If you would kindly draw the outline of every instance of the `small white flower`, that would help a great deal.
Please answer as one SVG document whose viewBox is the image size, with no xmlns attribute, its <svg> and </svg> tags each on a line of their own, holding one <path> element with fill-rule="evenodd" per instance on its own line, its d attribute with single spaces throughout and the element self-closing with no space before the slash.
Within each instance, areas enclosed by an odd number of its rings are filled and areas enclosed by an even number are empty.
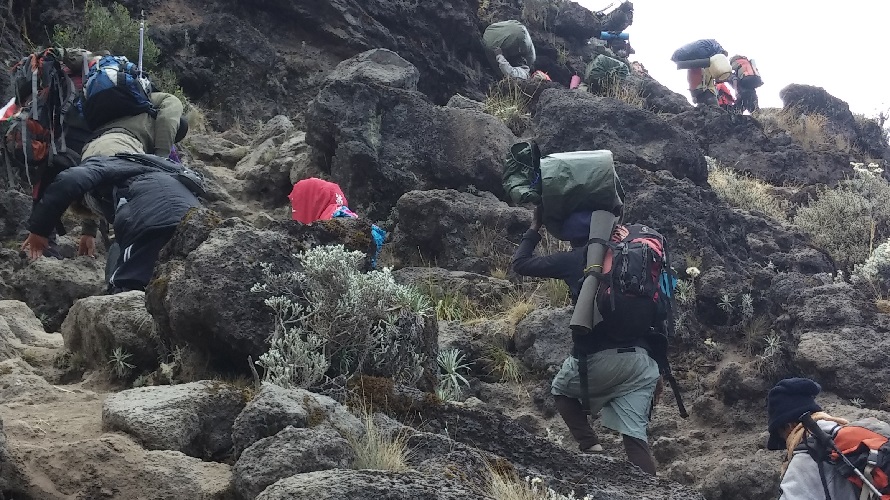
<svg viewBox="0 0 890 500">
<path fill-rule="evenodd" d="M 692 278 L 694 278 L 700 275 L 701 271 L 696 267 L 688 267 L 686 270 L 686 274 Z"/>
</svg>

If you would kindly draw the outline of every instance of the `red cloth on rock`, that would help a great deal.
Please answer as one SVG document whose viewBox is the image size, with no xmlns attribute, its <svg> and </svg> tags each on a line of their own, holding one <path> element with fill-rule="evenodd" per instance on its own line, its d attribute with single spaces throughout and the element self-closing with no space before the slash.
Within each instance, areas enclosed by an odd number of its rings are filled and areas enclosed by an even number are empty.
<svg viewBox="0 0 890 500">
<path fill-rule="evenodd" d="M 289 198 L 292 205 L 292 219 L 307 225 L 315 221 L 331 219 L 335 211 L 342 206 L 348 206 L 346 197 L 337 184 L 316 178 L 310 178 L 299 181 L 295 184 Z"/>
</svg>

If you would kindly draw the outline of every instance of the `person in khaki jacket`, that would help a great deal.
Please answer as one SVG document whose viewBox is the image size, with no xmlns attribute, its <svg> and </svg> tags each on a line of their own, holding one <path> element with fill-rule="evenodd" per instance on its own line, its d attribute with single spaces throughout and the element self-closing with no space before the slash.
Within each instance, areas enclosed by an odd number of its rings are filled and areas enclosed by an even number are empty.
<svg viewBox="0 0 890 500">
<path fill-rule="evenodd" d="M 174 95 L 161 92 L 152 92 L 149 97 L 157 113 L 154 117 L 147 113 L 122 118 L 109 122 L 94 133 L 96 137 L 85 145 L 82 155 L 82 161 L 94 156 L 112 156 L 119 153 L 150 153 L 165 158 L 169 156 L 175 142 L 185 135 L 187 124 L 183 119 L 184 104 Z M 83 221 L 82 235 L 79 244 L 79 255 L 95 256 L 95 240 L 98 230 L 97 220 L 88 219 Z"/>
</svg>

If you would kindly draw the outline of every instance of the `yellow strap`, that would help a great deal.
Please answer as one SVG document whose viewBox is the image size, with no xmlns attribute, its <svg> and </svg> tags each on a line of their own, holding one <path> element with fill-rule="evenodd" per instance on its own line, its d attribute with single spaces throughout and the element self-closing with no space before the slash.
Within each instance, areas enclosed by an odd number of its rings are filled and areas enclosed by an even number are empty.
<svg viewBox="0 0 890 500">
<path fill-rule="evenodd" d="M 588 273 L 592 268 L 598 268 L 602 269 L 603 265 L 593 264 L 588 266 L 584 269 L 584 273 Z"/>
</svg>

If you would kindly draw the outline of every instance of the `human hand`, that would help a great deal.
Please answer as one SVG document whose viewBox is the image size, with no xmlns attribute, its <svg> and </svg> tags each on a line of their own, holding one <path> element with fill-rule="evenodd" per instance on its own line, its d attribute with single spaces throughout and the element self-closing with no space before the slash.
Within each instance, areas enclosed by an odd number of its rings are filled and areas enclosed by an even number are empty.
<svg viewBox="0 0 890 500">
<path fill-rule="evenodd" d="M 79 241 L 78 252 L 78 256 L 86 256 L 95 257 L 96 245 L 94 236 L 82 235 Z"/>
<path fill-rule="evenodd" d="M 503 55 L 502 50 L 500 47 L 496 47 L 494 50 L 495 55 Z"/>
<path fill-rule="evenodd" d="M 33 261 L 42 256 L 44 252 L 49 246 L 49 239 L 34 233 L 29 233 L 29 235 L 23 243 L 21 247 L 21 250 L 26 252 L 30 260 Z"/>
<path fill-rule="evenodd" d="M 653 406 L 658 405 L 664 388 L 664 377 L 659 377 L 654 393 L 653 398 Z"/>
</svg>

